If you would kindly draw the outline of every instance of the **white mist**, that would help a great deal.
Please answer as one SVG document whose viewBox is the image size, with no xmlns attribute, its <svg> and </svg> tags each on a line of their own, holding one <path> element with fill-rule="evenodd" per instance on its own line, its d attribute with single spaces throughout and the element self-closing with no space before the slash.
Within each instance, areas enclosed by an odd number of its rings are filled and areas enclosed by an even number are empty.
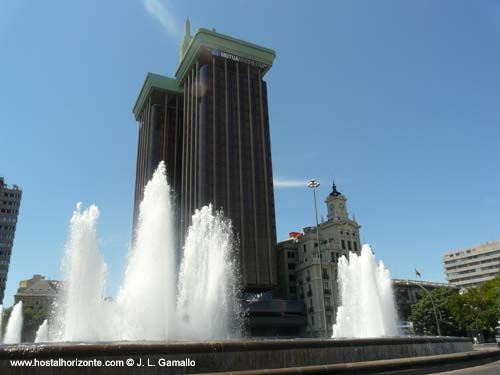
<svg viewBox="0 0 500 375">
<path fill-rule="evenodd" d="M 389 272 L 381 261 L 377 264 L 372 250 L 369 245 L 363 245 L 360 256 L 355 253 L 349 253 L 349 261 L 344 256 L 339 260 L 338 269 L 338 281 L 340 300 L 340 305 L 337 311 L 336 323 L 333 327 L 333 337 L 351 337 L 355 338 L 389 336 L 394 336 L 398 335 L 397 322 L 397 317 L 391 280 Z"/>
</svg>

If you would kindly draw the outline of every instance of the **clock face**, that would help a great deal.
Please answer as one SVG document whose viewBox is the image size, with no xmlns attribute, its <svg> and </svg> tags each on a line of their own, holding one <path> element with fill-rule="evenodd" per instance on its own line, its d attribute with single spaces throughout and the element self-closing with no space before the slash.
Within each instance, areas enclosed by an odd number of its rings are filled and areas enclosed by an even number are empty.
<svg viewBox="0 0 500 375">
<path fill-rule="evenodd" d="M 343 203 L 339 204 L 339 206 L 342 210 L 344 208 L 343 204 L 341 204 Z"/>
<path fill-rule="evenodd" d="M 334 210 L 334 206 L 332 203 L 330 206 L 331 211 L 332 210 Z"/>
</svg>

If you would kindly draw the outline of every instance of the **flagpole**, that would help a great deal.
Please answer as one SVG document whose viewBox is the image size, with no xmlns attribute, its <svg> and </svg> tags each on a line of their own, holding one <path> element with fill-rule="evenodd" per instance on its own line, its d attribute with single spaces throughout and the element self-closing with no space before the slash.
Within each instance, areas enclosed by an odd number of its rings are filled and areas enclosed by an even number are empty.
<svg viewBox="0 0 500 375">
<path fill-rule="evenodd" d="M 433 305 L 433 310 L 437 328 L 438 334 L 438 336 L 442 336 L 441 331 L 440 325 L 437 314 L 437 310 L 433 299 L 431 294 L 424 286 L 420 284 L 422 282 L 421 279 L 421 273 L 419 272 L 415 269 L 416 273 L 416 276 L 419 278 L 420 282 L 420 283 L 414 282 L 414 284 L 418 286 L 425 291 L 428 295 L 431 301 L 432 307 Z"/>
</svg>

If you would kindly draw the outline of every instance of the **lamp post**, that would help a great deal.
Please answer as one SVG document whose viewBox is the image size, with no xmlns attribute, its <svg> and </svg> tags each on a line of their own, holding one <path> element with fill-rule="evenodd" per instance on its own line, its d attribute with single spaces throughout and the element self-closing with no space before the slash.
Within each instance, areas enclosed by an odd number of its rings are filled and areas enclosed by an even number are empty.
<svg viewBox="0 0 500 375">
<path fill-rule="evenodd" d="M 434 301 L 430 292 L 420 283 L 409 280 L 409 281 L 415 285 L 419 286 L 424 292 L 426 292 L 430 299 L 433 307 L 434 316 L 436 323 L 438 334 L 438 336 L 441 336 L 441 332 L 440 323 L 437 314 L 437 310 Z"/>
<path fill-rule="evenodd" d="M 326 314 L 324 298 L 323 274 L 322 261 L 322 257 L 320 244 L 319 227 L 317 207 L 316 188 L 320 186 L 319 181 L 313 179 L 307 183 L 307 187 L 312 188 L 313 192 L 314 199 L 315 213 L 316 227 L 316 231 L 318 247 L 319 258 L 320 272 L 320 278 L 321 302 L 324 327 L 325 327 L 325 334 L 324 332 L 325 337 L 328 337 L 328 330 L 326 318 Z"/>
</svg>

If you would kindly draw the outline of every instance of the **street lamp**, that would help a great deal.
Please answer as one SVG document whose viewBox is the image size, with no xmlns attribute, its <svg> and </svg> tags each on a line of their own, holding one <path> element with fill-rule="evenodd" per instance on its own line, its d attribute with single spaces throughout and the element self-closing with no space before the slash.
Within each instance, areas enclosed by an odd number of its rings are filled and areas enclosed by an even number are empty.
<svg viewBox="0 0 500 375">
<path fill-rule="evenodd" d="M 323 321 L 325 329 L 325 337 L 328 337 L 328 330 L 326 318 L 326 314 L 324 298 L 323 272 L 322 263 L 322 257 L 320 245 L 319 227 L 318 218 L 317 206 L 316 193 L 316 188 L 320 186 L 320 182 L 315 179 L 308 182 L 307 187 L 312 188 L 314 197 L 315 214 L 316 226 L 316 231 L 318 247 L 319 258 L 320 272 L 320 278 L 321 302 L 323 314 Z"/>
<path fill-rule="evenodd" d="M 437 311 L 434 301 L 430 292 L 420 283 L 409 280 L 409 282 L 421 288 L 429 297 L 430 298 L 433 309 L 435 321 L 436 323 L 438 334 L 438 336 L 441 336 L 441 332 L 440 323 L 438 318 Z"/>
</svg>

